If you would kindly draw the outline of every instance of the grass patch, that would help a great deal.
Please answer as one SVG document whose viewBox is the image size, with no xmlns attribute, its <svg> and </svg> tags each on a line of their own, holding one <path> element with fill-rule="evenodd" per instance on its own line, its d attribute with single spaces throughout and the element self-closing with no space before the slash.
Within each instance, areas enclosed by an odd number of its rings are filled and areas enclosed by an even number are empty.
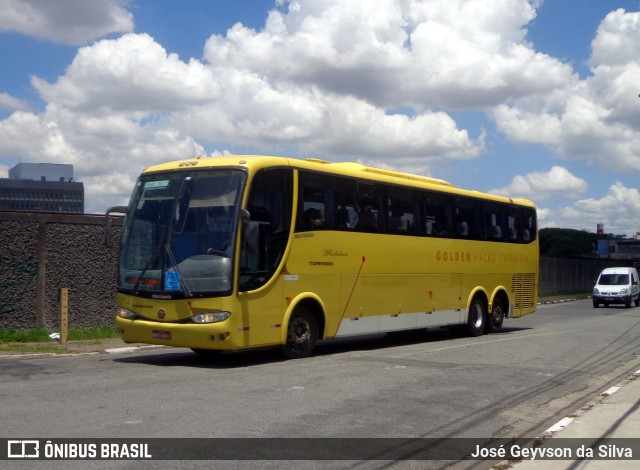
<svg viewBox="0 0 640 470">
<path fill-rule="evenodd" d="M 50 332 L 48 330 L 41 328 L 26 330 L 4 329 L 0 329 L 0 341 L 5 342 L 19 343 L 36 342 L 47 342 L 52 340 L 49 337 Z"/>
<path fill-rule="evenodd" d="M 44 343 L 35 345 L 32 343 L 4 343 L 0 342 L 0 351 L 6 352 L 5 351 L 17 353 L 42 354 L 58 354 L 68 352 L 68 349 L 63 347 L 50 345 Z"/>
<path fill-rule="evenodd" d="M 94 340 L 114 338 L 120 337 L 119 336 L 114 326 L 102 326 L 100 327 L 96 327 L 81 329 L 70 329 L 68 333 L 68 340 Z"/>
<path fill-rule="evenodd" d="M 0 342 L 9 343 L 23 343 L 50 342 L 53 340 L 48 336 L 53 332 L 43 328 L 39 328 L 27 330 L 3 329 L 0 328 Z M 79 329 L 69 329 L 67 337 L 69 341 L 86 340 L 96 340 L 113 338 L 118 337 L 115 327 L 109 326 L 103 326 L 99 327 L 95 327 Z"/>
</svg>

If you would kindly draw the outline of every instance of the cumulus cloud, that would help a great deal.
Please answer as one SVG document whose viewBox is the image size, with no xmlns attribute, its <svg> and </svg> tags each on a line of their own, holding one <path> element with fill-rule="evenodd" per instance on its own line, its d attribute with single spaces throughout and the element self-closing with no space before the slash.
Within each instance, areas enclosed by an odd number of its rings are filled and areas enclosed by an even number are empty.
<svg viewBox="0 0 640 470">
<path fill-rule="evenodd" d="M 637 221 L 640 216 L 640 191 L 636 188 L 625 187 L 622 183 L 616 182 L 609 189 L 607 193 L 600 199 L 589 198 L 579 200 L 570 206 L 566 206 L 556 210 L 542 209 L 538 210 L 539 223 L 540 227 L 555 227 L 595 230 L 598 223 L 603 223 L 607 233 L 625 234 L 629 236 L 635 235 L 638 231 Z"/>
<path fill-rule="evenodd" d="M 573 198 L 578 197 L 586 191 L 588 187 L 587 182 L 580 178 L 574 175 L 565 168 L 560 166 L 554 166 L 547 172 L 532 172 L 525 175 L 517 175 L 507 187 L 491 190 L 489 192 L 510 197 L 520 197 L 540 201 L 559 196 Z"/>
<path fill-rule="evenodd" d="M 205 57 L 213 64 L 223 63 L 238 69 L 251 70 L 272 79 L 308 83 L 333 93 L 353 95 L 382 107 L 410 104 L 422 109 L 437 107 L 464 109 L 496 105 L 506 99 L 535 92 L 549 91 L 566 84 L 572 77 L 571 68 L 556 59 L 537 52 L 525 39 L 525 25 L 535 17 L 535 2 L 524 0 L 506 0 L 487 7 L 483 0 L 440 0 L 399 2 L 390 0 L 358 0 L 339 2 L 328 0 L 298 0 L 286 3 L 287 11 L 272 11 L 263 30 L 257 32 L 238 23 L 225 36 L 213 35 L 205 45 Z"/>
<path fill-rule="evenodd" d="M 258 153 L 277 153 L 284 148 L 289 156 L 316 156 L 333 161 L 351 160 L 425 174 L 447 161 L 480 158 L 485 151 L 486 132 L 465 130 L 454 117 L 468 111 L 487 114 L 496 121 L 497 129 L 514 142 L 542 144 L 567 159 L 583 159 L 594 165 L 616 166 L 620 171 L 640 171 L 640 108 L 636 103 L 640 74 L 638 14 L 618 10 L 605 17 L 592 43 L 591 76 L 582 81 L 567 63 L 537 51 L 527 39 L 527 25 L 535 19 L 539 0 L 500 0 L 487 9 L 485 0 L 278 0 L 260 29 L 255 30 L 238 23 L 223 35 L 213 34 L 205 41 L 203 59 L 185 62 L 147 34 L 133 34 L 133 19 L 124 0 L 109 0 L 99 3 L 74 0 L 55 2 L 0 0 L 0 31 L 14 31 L 81 47 L 63 74 L 54 80 L 32 77 L 31 83 L 45 104 L 41 111 L 32 111 L 10 95 L 0 93 L 0 106 L 14 111 L 0 122 L 0 154 L 32 161 L 73 162 L 77 179 L 86 182 L 87 211 L 102 212 L 105 207 L 126 202 L 136 175 L 144 167 L 157 162 L 198 155 L 227 153 L 230 147 Z M 548 170 L 516 176 L 508 186 L 494 191 L 544 201 L 544 196 L 583 197 L 587 184 L 560 165 Z M 579 200 L 564 214 L 542 207 L 540 218 L 549 222 L 590 208 Z M 118 37 L 94 41 L 112 33 L 125 33 Z"/>
<path fill-rule="evenodd" d="M 0 93 L 0 108 L 4 107 L 12 110 L 19 110 L 24 111 L 29 109 L 28 104 L 22 100 L 14 97 L 6 93 Z"/>
<path fill-rule="evenodd" d="M 102 212 L 107 206 L 126 203 L 137 175 L 143 168 L 161 161 L 173 160 L 207 153 L 191 136 L 165 127 L 158 127 L 151 123 L 144 126 L 130 116 L 122 115 L 98 115 L 91 113 L 74 112 L 50 103 L 44 112 L 38 115 L 26 112 L 16 112 L 0 123 L 0 153 L 8 155 L 20 155 L 23 161 L 66 163 L 74 164 L 74 177 L 85 184 L 86 208 L 87 212 Z"/>
<path fill-rule="evenodd" d="M 499 129 L 514 141 L 524 143 L 538 143 L 544 145 L 563 158 L 584 160 L 593 165 L 624 172 L 640 172 L 640 107 L 638 103 L 640 76 L 640 12 L 627 12 L 620 9 L 608 14 L 602 22 L 592 43 L 592 53 L 590 61 L 592 75 L 583 80 L 577 78 L 548 94 L 517 99 L 511 103 L 497 106 L 492 113 Z"/>
<path fill-rule="evenodd" d="M 215 99 L 220 93 L 219 84 L 211 69 L 195 59 L 186 64 L 175 54 L 168 54 L 165 49 L 147 34 L 128 34 L 114 40 L 105 40 L 80 48 L 65 73 L 53 85 L 37 77 L 32 77 L 32 83 L 44 100 L 73 110 L 99 112 L 103 111 L 144 114 L 158 112 L 170 112 Z"/>
<path fill-rule="evenodd" d="M 64 44 L 75 45 L 84 44 L 96 38 L 105 36 L 110 33 L 121 33 L 133 31 L 133 15 L 125 9 L 129 0 L 103 0 L 99 1 L 69 0 L 44 1 L 40 0 L 0 0 L 0 31 L 11 31 Z"/>
</svg>

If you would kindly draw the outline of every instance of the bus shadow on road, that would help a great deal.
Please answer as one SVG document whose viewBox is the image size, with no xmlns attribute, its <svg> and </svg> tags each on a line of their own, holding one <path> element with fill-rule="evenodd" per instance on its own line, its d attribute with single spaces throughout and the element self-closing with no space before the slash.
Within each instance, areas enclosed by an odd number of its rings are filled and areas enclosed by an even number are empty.
<svg viewBox="0 0 640 470">
<path fill-rule="evenodd" d="M 272 347 L 255 349 L 244 351 L 232 351 L 216 353 L 209 356 L 197 354 L 185 348 L 168 349 L 147 354 L 130 355 L 113 359 L 114 362 L 130 364 L 142 364 L 166 367 L 190 367 L 220 369 L 228 369 L 239 368 L 289 361 L 299 362 L 348 353 L 380 350 L 435 343 L 451 343 L 451 347 L 463 341 L 477 340 L 479 338 L 493 337 L 498 338 L 531 328 L 513 327 L 503 328 L 498 332 L 476 338 L 467 336 L 464 328 L 442 328 L 425 330 L 414 330 L 380 334 L 358 336 L 320 341 L 313 352 L 308 358 L 293 360 L 285 358 L 279 348 Z"/>
</svg>

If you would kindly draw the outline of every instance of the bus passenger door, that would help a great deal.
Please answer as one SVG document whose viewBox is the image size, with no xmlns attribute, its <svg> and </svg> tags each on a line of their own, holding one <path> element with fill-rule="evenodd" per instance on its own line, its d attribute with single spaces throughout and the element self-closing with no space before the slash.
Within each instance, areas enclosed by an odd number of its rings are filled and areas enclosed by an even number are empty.
<svg viewBox="0 0 640 470">
<path fill-rule="evenodd" d="M 252 181 L 244 216 L 239 257 L 238 290 L 241 308 L 242 322 L 246 345 L 256 346 L 279 343 L 285 307 L 283 296 L 283 280 L 280 272 L 284 263 L 284 256 L 289 240 L 293 201 L 293 177 L 291 169 L 267 169 L 257 172 Z"/>
</svg>

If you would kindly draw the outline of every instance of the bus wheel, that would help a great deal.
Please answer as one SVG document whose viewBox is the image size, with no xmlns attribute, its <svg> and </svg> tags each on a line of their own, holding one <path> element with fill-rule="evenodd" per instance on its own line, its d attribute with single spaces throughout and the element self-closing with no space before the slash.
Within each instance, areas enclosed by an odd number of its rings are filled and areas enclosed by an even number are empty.
<svg viewBox="0 0 640 470">
<path fill-rule="evenodd" d="M 487 331 L 491 333 L 496 332 L 501 330 L 503 324 L 505 313 L 502 301 L 496 299 L 493 304 L 492 313 L 488 316 L 487 327 Z"/>
<path fill-rule="evenodd" d="M 291 316 L 288 325 L 286 342 L 282 347 L 284 354 L 291 359 L 302 358 L 308 356 L 315 347 L 318 337 L 318 325 L 314 316 L 304 308 L 297 308 Z"/>
<path fill-rule="evenodd" d="M 476 337 L 482 335 L 484 332 L 487 315 L 485 304 L 480 297 L 475 297 L 471 304 L 468 315 L 468 331 L 470 335 Z"/>
</svg>

